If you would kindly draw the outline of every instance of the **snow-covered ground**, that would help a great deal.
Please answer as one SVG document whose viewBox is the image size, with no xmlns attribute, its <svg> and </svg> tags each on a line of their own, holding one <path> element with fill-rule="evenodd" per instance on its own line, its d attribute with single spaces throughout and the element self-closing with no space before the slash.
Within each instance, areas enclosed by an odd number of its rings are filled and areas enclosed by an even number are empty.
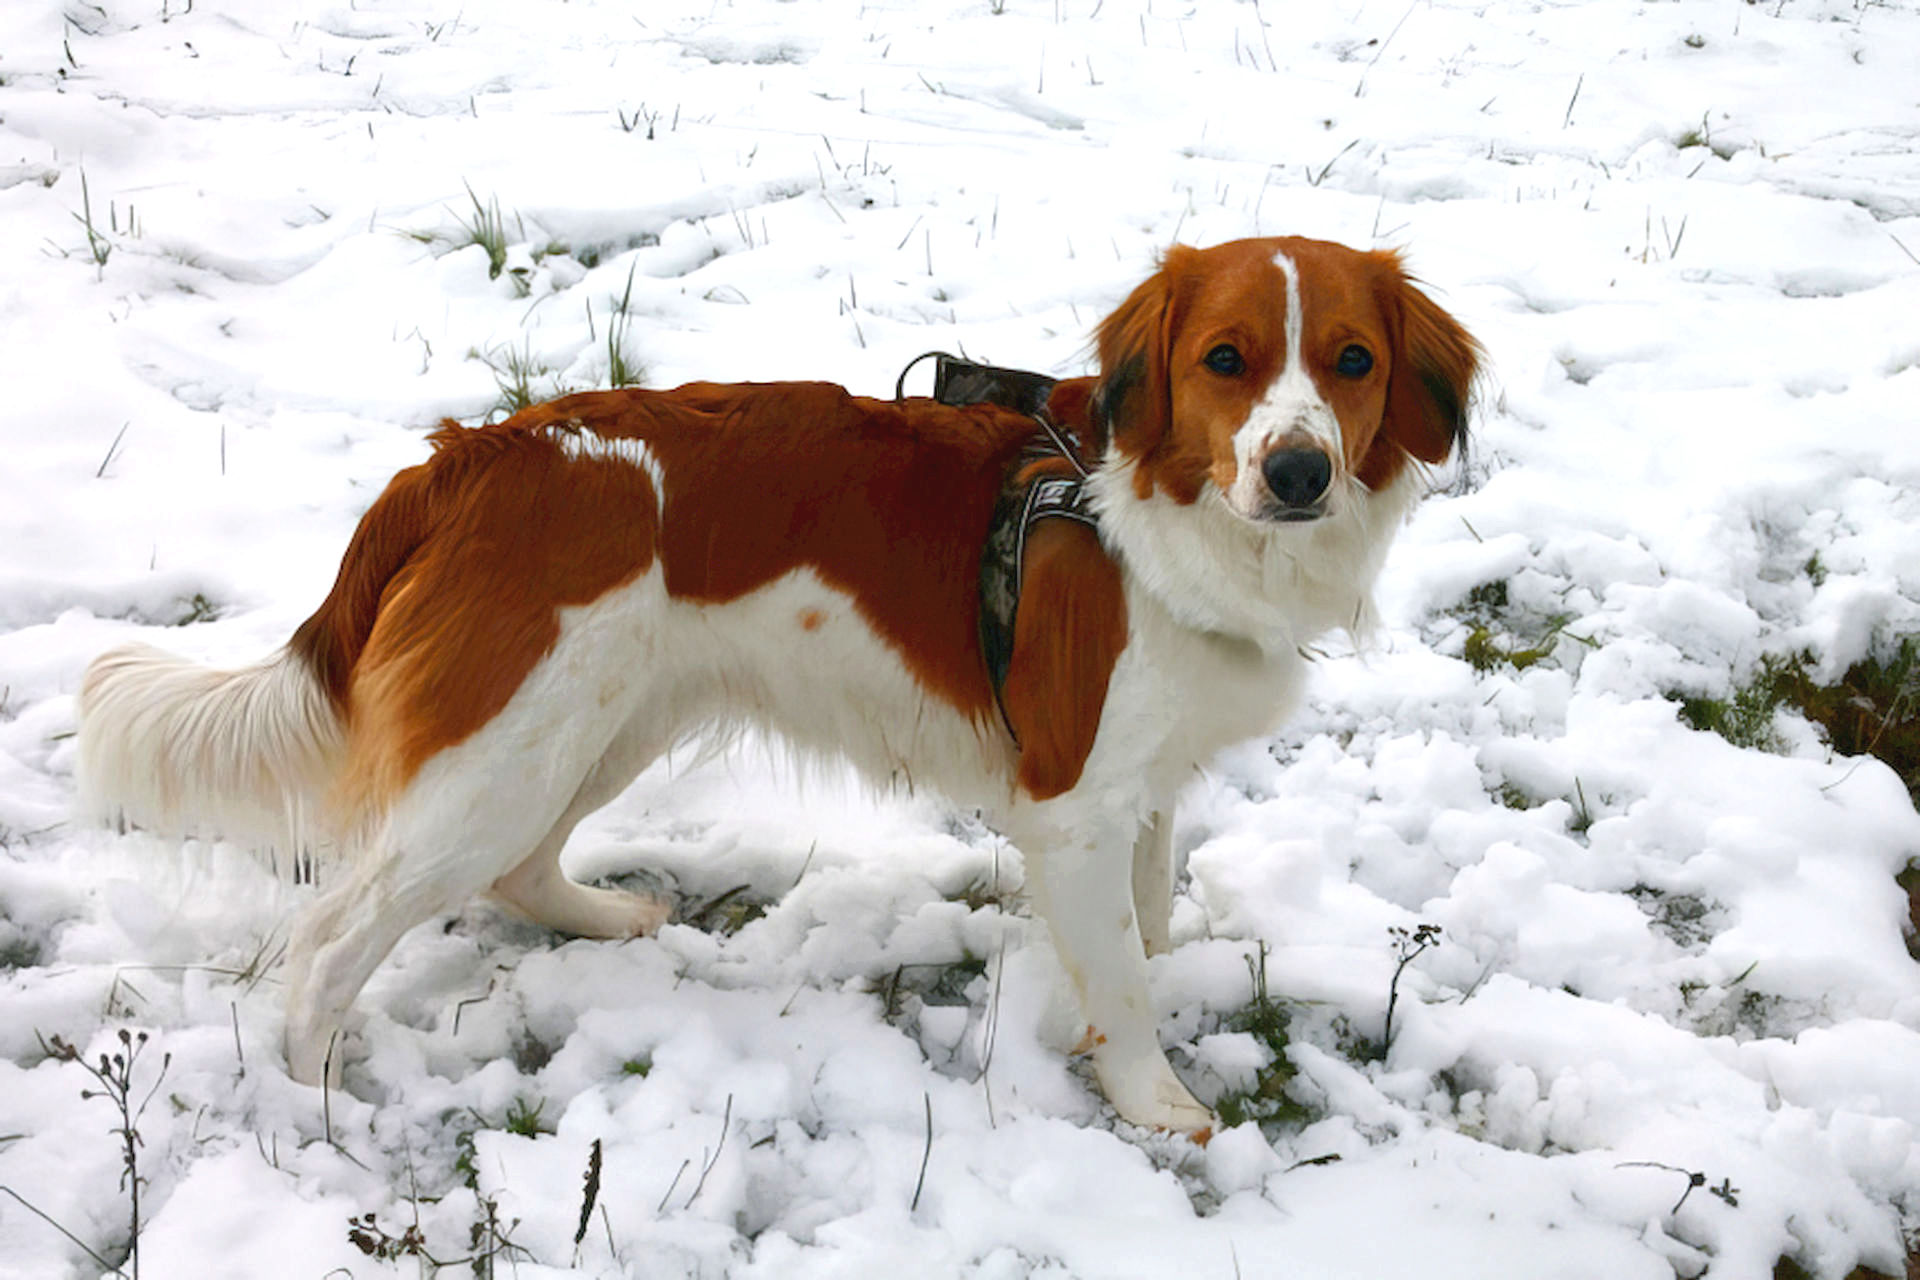
<svg viewBox="0 0 1920 1280">
<path fill-rule="evenodd" d="M 125 1029 L 151 1037 L 135 1064 L 144 1277 L 411 1276 L 440 1262 L 491 1251 L 500 1276 L 1767 1277 L 1782 1254 L 1816 1277 L 1898 1273 L 1920 1218 L 1920 981 L 1894 876 L 1920 849 L 1920 821 L 1894 773 L 1781 715 L 1778 753 L 1740 749 L 1679 719 L 1681 695 L 1725 696 L 1767 656 L 1809 651 L 1824 678 L 1920 629 L 1920 6 L 1912 0 L 935 0 L 362 0 L 8 0 L 0 26 L 0 1168 L 0 1275 L 96 1276 L 128 1246 L 116 1111 L 52 1036 L 97 1059 Z M 610 333 L 651 382 L 819 377 L 882 394 L 907 358 L 936 347 L 1065 374 L 1086 369 L 1088 330 L 1169 244 L 1287 232 L 1395 246 L 1491 352 L 1473 459 L 1419 510 L 1388 565 L 1374 650 L 1326 654 L 1308 708 L 1278 740 L 1233 751 L 1188 797 L 1174 954 L 1154 964 L 1164 1039 L 1205 1099 L 1280 1078 L 1249 1022 L 1252 956 L 1291 1023 L 1288 1117 L 1192 1143 L 1117 1126 L 1075 1061 L 1055 960 L 1018 899 L 1018 855 L 926 796 L 869 797 L 831 772 L 801 780 L 759 754 L 653 770 L 576 839 L 575 872 L 667 876 L 693 920 L 627 945 L 562 941 L 479 906 L 410 935 L 371 983 L 347 1088 L 326 1097 L 285 1077 L 276 950 L 306 890 L 226 847 L 172 848 L 71 823 L 73 692 L 90 656 L 136 634 L 212 661 L 247 661 L 277 646 L 323 595 L 358 514 L 439 417 L 483 418 L 517 366 L 540 394 L 607 383 Z M 1402 939 L 1422 923 L 1443 931 L 1400 975 L 1391 1052 L 1376 1056 Z M 497 209 L 510 248 L 497 274 L 467 229 Z M 1495 662 L 1464 661 L 1476 624 L 1493 634 Z M 598 1202 L 575 1242 L 595 1144 Z"/>
</svg>

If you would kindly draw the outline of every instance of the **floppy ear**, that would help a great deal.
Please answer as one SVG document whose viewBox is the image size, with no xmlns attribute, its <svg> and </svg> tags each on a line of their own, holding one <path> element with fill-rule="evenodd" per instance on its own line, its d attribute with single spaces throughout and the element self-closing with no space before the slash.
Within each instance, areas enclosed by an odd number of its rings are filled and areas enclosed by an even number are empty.
<svg viewBox="0 0 1920 1280">
<path fill-rule="evenodd" d="M 1384 308 L 1394 327 L 1394 344 L 1383 433 L 1419 461 L 1433 465 L 1444 461 L 1452 450 L 1466 444 L 1468 408 L 1482 353 L 1481 345 L 1444 310 L 1418 289 L 1404 272 L 1397 255 L 1388 254 L 1391 267 Z"/>
<path fill-rule="evenodd" d="M 1132 291 L 1125 301 L 1099 325 L 1095 335 L 1102 376 L 1095 394 L 1096 418 L 1104 427 L 1109 444 L 1137 460 L 1150 454 L 1171 428 L 1171 388 L 1168 375 L 1170 338 L 1173 326 L 1174 275 L 1193 250 L 1176 245 L 1164 256 L 1160 269 Z"/>
</svg>

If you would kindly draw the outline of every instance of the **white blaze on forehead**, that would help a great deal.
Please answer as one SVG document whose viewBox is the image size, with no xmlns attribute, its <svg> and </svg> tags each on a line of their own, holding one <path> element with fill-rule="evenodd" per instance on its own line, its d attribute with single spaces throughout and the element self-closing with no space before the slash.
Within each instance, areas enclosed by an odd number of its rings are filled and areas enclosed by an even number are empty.
<svg viewBox="0 0 1920 1280">
<path fill-rule="evenodd" d="M 1302 350 L 1302 336 L 1304 325 L 1304 314 L 1298 272 L 1294 262 L 1283 252 L 1277 252 L 1273 262 L 1284 278 L 1286 307 L 1285 328 L 1286 357 L 1283 377 L 1296 371 L 1303 371 Z"/>
<path fill-rule="evenodd" d="M 1233 438 L 1236 478 L 1227 496 L 1230 505 L 1251 516 L 1268 501 L 1261 463 L 1282 437 L 1303 435 L 1326 450 L 1339 471 L 1343 454 L 1339 420 L 1314 384 L 1304 356 L 1304 306 L 1298 266 L 1284 251 L 1272 259 L 1284 282 L 1284 362 Z"/>
</svg>

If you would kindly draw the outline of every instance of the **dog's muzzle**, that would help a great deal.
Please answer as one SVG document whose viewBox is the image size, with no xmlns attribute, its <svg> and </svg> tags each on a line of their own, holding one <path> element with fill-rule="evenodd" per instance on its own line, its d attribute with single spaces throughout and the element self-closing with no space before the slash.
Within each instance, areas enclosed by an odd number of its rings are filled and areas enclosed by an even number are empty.
<svg viewBox="0 0 1920 1280">
<path fill-rule="evenodd" d="M 1276 504 L 1267 514 L 1267 518 L 1281 522 L 1303 522 L 1321 518 L 1326 512 L 1326 501 L 1333 476 L 1332 461 L 1322 449 L 1311 446 L 1291 446 L 1274 449 L 1261 463 L 1262 476 Z"/>
</svg>

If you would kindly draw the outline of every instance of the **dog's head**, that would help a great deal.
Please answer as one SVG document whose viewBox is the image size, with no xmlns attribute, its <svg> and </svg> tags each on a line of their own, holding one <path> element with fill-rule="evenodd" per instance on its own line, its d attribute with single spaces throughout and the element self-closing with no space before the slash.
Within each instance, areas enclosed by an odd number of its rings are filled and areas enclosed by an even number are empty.
<svg viewBox="0 0 1920 1280">
<path fill-rule="evenodd" d="M 1457 322 L 1412 284 L 1394 251 L 1363 252 L 1319 240 L 1275 238 L 1238 241 L 1203 250 L 1178 246 L 1096 331 L 1101 377 L 1096 396 L 1112 452 L 1132 464 L 1135 490 L 1143 500 L 1158 491 L 1185 505 L 1213 486 L 1237 516 L 1258 523 L 1312 522 L 1335 512 L 1356 490 L 1377 491 L 1394 482 L 1410 459 L 1437 464 L 1464 441 L 1468 398 L 1481 347 Z"/>
</svg>

